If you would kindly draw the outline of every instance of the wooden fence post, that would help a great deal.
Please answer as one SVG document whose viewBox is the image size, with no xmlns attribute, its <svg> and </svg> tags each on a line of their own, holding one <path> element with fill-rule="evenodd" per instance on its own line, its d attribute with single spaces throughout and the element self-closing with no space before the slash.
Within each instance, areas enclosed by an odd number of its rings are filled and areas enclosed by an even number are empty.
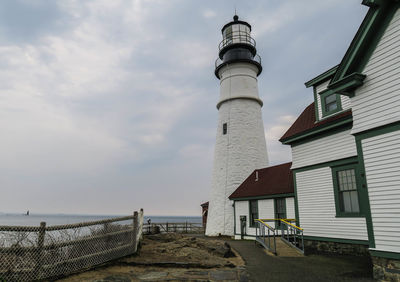
<svg viewBox="0 0 400 282">
<path fill-rule="evenodd" d="M 185 223 L 185 233 L 188 233 L 187 224 L 187 220 Z"/>
<path fill-rule="evenodd" d="M 40 278 L 43 261 L 43 249 L 45 236 L 46 228 L 46 222 L 41 222 L 40 224 L 40 228 L 38 234 L 38 238 L 36 254 L 36 265 L 34 271 L 34 275 L 35 279 L 39 280 Z"/>
<path fill-rule="evenodd" d="M 168 221 L 166 224 L 166 231 L 168 234 Z"/>
<path fill-rule="evenodd" d="M 137 250 L 137 246 L 138 242 L 137 242 L 138 224 L 138 213 L 139 212 L 135 211 L 133 217 L 133 238 L 132 242 L 133 246 L 133 252 L 135 253 Z"/>
<path fill-rule="evenodd" d="M 138 232 L 141 232 L 140 239 L 141 240 L 143 239 L 143 235 L 144 231 L 143 232 L 144 216 L 144 212 L 142 207 L 140 210 L 140 221 L 138 222 L 141 222 L 141 227 L 140 231 L 138 228 Z"/>
</svg>

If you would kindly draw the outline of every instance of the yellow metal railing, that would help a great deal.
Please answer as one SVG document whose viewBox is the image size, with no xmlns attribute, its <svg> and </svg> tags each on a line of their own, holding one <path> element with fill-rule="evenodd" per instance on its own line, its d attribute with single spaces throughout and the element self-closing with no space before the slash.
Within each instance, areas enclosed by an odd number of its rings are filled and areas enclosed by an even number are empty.
<svg viewBox="0 0 400 282">
<path fill-rule="evenodd" d="M 265 223 L 263 219 L 255 219 L 256 222 L 259 222 L 264 225 L 270 229 L 274 230 L 276 228 L 274 228 L 266 223 Z"/>
<path fill-rule="evenodd" d="M 292 224 L 288 221 L 291 221 L 286 219 L 282 219 L 280 220 L 288 225 L 292 226 L 292 227 L 297 229 L 303 231 L 303 229 L 293 224 Z"/>
<path fill-rule="evenodd" d="M 281 221 L 299 230 L 303 230 L 303 229 L 289 222 L 293 222 L 297 220 L 293 219 L 257 219 L 255 220 L 260 221 L 264 223 L 266 221 Z"/>
</svg>

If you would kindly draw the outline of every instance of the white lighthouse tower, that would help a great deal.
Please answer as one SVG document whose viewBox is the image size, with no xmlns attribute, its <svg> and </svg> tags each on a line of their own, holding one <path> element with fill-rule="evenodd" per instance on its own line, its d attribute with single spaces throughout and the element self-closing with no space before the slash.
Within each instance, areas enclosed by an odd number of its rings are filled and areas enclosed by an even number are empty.
<svg viewBox="0 0 400 282">
<path fill-rule="evenodd" d="M 217 106 L 219 113 L 214 158 L 214 162 L 212 186 L 206 230 L 207 236 L 226 235 L 232 236 L 234 232 L 234 216 L 233 201 L 227 199 L 233 192 L 248 176 L 253 170 L 269 166 L 261 109 L 263 102 L 259 97 L 258 90 L 257 77 L 262 72 L 261 59 L 256 50 L 256 42 L 251 36 L 251 25 L 241 20 L 235 15 L 232 22 L 227 23 L 222 29 L 223 40 L 219 45 L 219 57 L 216 62 L 215 74 L 220 81 L 220 96 Z"/>
</svg>

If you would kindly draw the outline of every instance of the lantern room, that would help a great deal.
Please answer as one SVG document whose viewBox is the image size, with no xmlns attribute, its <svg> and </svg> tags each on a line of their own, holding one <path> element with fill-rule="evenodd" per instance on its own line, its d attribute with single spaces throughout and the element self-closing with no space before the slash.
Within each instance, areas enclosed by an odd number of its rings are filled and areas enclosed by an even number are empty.
<svg viewBox="0 0 400 282">
<path fill-rule="evenodd" d="M 257 55 L 256 46 L 256 42 L 251 36 L 251 25 L 244 21 L 239 20 L 239 16 L 235 15 L 232 21 L 224 25 L 225 26 L 221 29 L 223 38 L 219 45 L 219 54 L 218 58 L 215 63 L 215 74 L 219 79 L 219 70 L 223 67 L 229 63 L 240 62 L 248 62 L 257 66 L 258 70 L 258 74 L 260 74 L 262 70 L 261 63 L 261 58 Z"/>
</svg>

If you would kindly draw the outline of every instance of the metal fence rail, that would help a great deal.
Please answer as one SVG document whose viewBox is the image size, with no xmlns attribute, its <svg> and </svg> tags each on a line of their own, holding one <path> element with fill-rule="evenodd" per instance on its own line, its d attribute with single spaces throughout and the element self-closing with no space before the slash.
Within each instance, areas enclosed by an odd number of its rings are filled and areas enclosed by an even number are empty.
<svg viewBox="0 0 400 282">
<path fill-rule="evenodd" d="M 282 219 L 280 219 L 281 223 L 281 239 L 292 247 L 296 249 L 303 254 L 304 254 L 304 244 L 303 229 L 289 222 L 294 220 Z"/>
<path fill-rule="evenodd" d="M 130 216 L 120 217 L 111 219 L 73 224 L 48 226 L 43 221 L 39 227 L 9 226 L 0 226 L 0 281 L 29 281 L 62 276 L 103 263 L 107 261 L 135 253 L 143 232 L 143 209 Z"/>
<path fill-rule="evenodd" d="M 168 233 L 172 232 L 177 233 L 204 233 L 204 229 L 202 225 L 202 223 L 193 223 L 187 222 L 171 223 L 165 222 L 167 223 L 144 223 L 144 233 L 148 234 L 155 233 Z"/>
<path fill-rule="evenodd" d="M 275 254 L 277 254 L 276 249 L 276 229 L 271 226 L 262 220 L 258 219 L 256 219 L 256 241 L 262 245 L 265 248 Z"/>
</svg>

